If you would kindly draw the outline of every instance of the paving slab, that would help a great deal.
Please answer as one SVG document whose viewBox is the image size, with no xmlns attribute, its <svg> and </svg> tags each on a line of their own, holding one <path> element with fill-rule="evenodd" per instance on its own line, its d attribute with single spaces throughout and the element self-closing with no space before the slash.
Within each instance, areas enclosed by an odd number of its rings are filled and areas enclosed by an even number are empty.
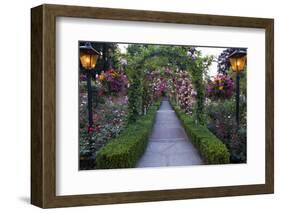
<svg viewBox="0 0 281 213">
<path fill-rule="evenodd" d="M 154 167 L 173 166 L 177 166 L 200 165 L 204 163 L 198 152 L 196 148 L 195 148 L 186 134 L 180 122 L 171 106 L 171 105 L 167 99 L 163 99 L 160 107 L 157 113 L 153 129 L 151 133 L 146 151 L 137 164 L 137 168 Z"/>
</svg>

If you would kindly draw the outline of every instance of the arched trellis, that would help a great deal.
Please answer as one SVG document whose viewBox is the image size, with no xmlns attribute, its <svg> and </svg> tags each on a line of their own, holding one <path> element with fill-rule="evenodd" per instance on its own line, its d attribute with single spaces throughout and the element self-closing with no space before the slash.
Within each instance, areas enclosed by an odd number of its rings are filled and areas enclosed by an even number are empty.
<svg viewBox="0 0 281 213">
<path fill-rule="evenodd" d="M 147 62 L 155 58 L 161 57 L 165 59 L 166 57 L 167 66 L 175 67 L 182 70 L 189 70 L 191 75 L 192 81 L 197 94 L 196 97 L 196 107 L 195 111 L 196 119 L 199 123 L 203 123 L 203 115 L 204 97 L 203 76 L 204 70 L 209 64 L 210 66 L 210 62 L 207 58 L 199 57 L 200 53 L 191 47 L 179 46 L 161 46 L 149 45 L 147 46 L 143 46 L 143 49 L 135 55 L 132 56 L 131 60 L 132 61 L 128 60 L 128 69 L 131 76 L 132 87 L 129 96 L 129 109 L 131 109 L 130 116 L 134 122 L 139 113 L 138 107 L 139 103 L 143 108 L 144 99 L 139 97 L 143 97 L 144 74 L 145 72 L 149 72 L 149 66 L 147 66 Z"/>
</svg>

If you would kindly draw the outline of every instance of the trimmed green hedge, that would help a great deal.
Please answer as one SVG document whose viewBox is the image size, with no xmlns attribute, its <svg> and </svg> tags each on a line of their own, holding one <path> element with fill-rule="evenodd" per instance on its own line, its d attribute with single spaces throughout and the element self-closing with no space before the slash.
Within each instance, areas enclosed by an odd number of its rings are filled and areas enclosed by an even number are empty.
<svg viewBox="0 0 281 213">
<path fill-rule="evenodd" d="M 230 162 L 230 155 L 228 150 L 224 143 L 221 141 L 211 132 L 205 127 L 195 123 L 193 119 L 185 113 L 181 111 L 179 107 L 175 106 L 173 106 L 174 109 L 178 117 L 181 121 L 184 127 L 186 132 L 189 136 L 194 144 L 198 149 L 201 155 L 208 164 L 226 164 Z"/>
<path fill-rule="evenodd" d="M 158 108 L 159 108 L 159 102 L 155 105 L 150 107 L 148 113 L 144 116 L 140 117 L 135 123 L 129 125 L 124 131 L 121 135 L 114 139 L 113 139 L 97 153 L 96 162 L 96 168 L 99 169 L 129 168 L 134 168 L 139 159 L 143 154 L 146 148 L 150 133 L 154 123 L 154 119 Z"/>
</svg>

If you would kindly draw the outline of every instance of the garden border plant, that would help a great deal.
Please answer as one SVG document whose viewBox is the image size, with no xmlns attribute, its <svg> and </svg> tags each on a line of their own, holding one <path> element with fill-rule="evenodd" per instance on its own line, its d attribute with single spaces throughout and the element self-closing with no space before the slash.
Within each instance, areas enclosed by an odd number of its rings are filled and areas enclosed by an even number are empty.
<svg viewBox="0 0 281 213">
<path fill-rule="evenodd" d="M 206 163 L 211 164 L 226 164 L 230 162 L 230 155 L 228 150 L 225 144 L 216 137 L 213 133 L 209 131 L 207 127 L 201 125 L 196 123 L 192 118 L 185 113 L 177 106 L 172 102 L 173 109 L 174 109 L 178 117 L 181 121 L 184 128 L 187 134 L 191 139 L 193 143 L 198 149 L 201 155 L 204 159 Z"/>
<path fill-rule="evenodd" d="M 96 168 L 101 169 L 127 168 L 133 168 L 137 163 L 139 159 L 145 151 L 148 141 L 149 136 L 153 126 L 157 111 L 160 105 L 158 102 L 150 107 L 147 114 L 141 117 L 134 123 L 128 125 L 121 135 L 113 139 L 106 145 L 98 151 L 96 161 Z"/>
</svg>

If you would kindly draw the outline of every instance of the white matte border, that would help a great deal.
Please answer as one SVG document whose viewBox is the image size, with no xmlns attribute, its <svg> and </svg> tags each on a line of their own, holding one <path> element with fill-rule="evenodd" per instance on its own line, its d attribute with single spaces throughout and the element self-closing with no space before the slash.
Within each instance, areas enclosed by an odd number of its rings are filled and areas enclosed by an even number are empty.
<svg viewBox="0 0 281 213">
<path fill-rule="evenodd" d="M 56 129 L 56 195 L 91 194 L 113 192 L 121 192 L 189 188 L 257 184 L 265 184 L 265 31 L 261 29 L 204 26 L 123 21 L 84 19 L 60 17 L 56 21 L 56 108 L 57 112 Z M 142 169 L 123 169 L 78 171 L 78 57 L 78 40 L 136 43 L 176 44 L 183 45 L 229 47 L 247 47 L 247 135 L 247 164 L 227 165 L 209 165 L 178 167 L 146 168 Z"/>
</svg>

